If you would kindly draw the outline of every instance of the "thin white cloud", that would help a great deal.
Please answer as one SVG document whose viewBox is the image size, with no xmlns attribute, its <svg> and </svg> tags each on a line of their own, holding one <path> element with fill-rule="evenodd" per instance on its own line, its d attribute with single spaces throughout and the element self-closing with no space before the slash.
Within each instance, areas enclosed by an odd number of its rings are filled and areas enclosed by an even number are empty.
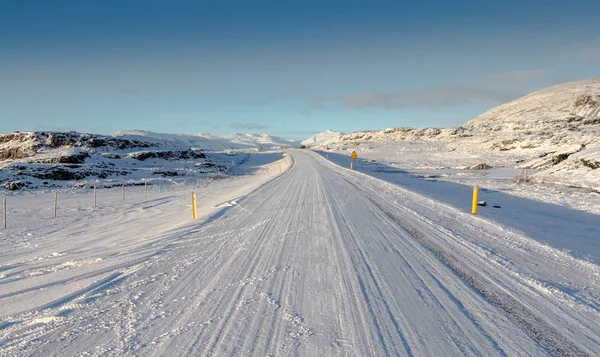
<svg viewBox="0 0 600 357">
<path fill-rule="evenodd" d="M 527 69 L 525 70 L 516 70 L 503 73 L 491 76 L 491 80 L 514 80 L 531 79 L 543 77 L 548 75 L 554 71 L 550 69 Z"/>
<path fill-rule="evenodd" d="M 270 97 L 271 100 L 278 100 L 282 99 L 286 100 L 299 98 L 306 101 L 308 108 L 313 109 L 318 109 L 327 108 L 328 102 L 331 100 L 326 97 L 319 94 L 313 92 L 305 88 L 301 87 L 296 87 L 286 91 L 275 94 L 271 94 Z"/>
<path fill-rule="evenodd" d="M 600 59 L 600 38 L 597 38 L 597 39 L 583 46 L 578 55 L 579 58 L 584 60 L 599 59 Z"/>
<path fill-rule="evenodd" d="M 438 86 L 423 90 L 405 91 L 394 93 L 389 93 L 368 91 L 348 94 L 342 97 L 342 105 L 355 110 L 370 108 L 431 108 L 429 109 L 461 106 L 476 104 L 482 102 L 504 103 L 515 99 L 525 94 L 518 90 L 512 90 L 463 85 L 448 84 Z"/>
</svg>

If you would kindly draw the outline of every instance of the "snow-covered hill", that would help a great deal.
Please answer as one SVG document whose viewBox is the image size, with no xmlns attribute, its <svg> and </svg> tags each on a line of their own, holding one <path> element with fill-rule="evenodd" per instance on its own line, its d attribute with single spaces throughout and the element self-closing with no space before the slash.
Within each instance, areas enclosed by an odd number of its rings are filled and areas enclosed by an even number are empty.
<svg viewBox="0 0 600 357">
<path fill-rule="evenodd" d="M 501 105 L 486 112 L 463 125 L 468 128 L 477 131 L 546 130 L 554 128 L 559 129 L 569 128 L 574 125 L 581 124 L 600 124 L 600 77 L 596 78 L 564 83 L 537 91 L 511 102 Z"/>
<path fill-rule="evenodd" d="M 121 133 L 116 136 L 109 136 L 71 132 L 16 132 L 8 134 L 0 134 L 0 186 L 10 190 L 47 187 L 84 186 L 101 179 L 101 185 L 111 185 L 115 182 L 134 184 L 139 184 L 142 179 L 149 180 L 178 177 L 184 179 L 207 173 L 225 172 L 231 165 L 232 161 L 239 162 L 244 160 L 245 154 L 231 151 L 215 153 L 215 149 L 229 149 L 233 147 L 224 141 L 218 146 L 215 139 L 210 145 L 203 146 L 203 137 L 135 132 L 128 135 Z M 247 146 L 238 146 L 232 148 L 247 148 Z"/>
<path fill-rule="evenodd" d="M 329 140 L 339 136 L 342 133 L 338 132 L 335 132 L 329 129 L 325 131 L 317 134 L 301 142 L 301 146 L 302 145 L 306 147 L 311 147 L 316 145 L 327 140 Z"/>
<path fill-rule="evenodd" d="M 600 190 L 600 101 L 600 77 L 567 83 L 543 89 L 511 102 L 492 109 L 456 128 L 391 128 L 386 130 L 358 132 L 342 135 L 322 142 L 316 146 L 322 149 L 345 150 L 350 148 L 365 152 L 384 149 L 388 160 L 395 160 L 402 168 L 462 168 L 482 163 L 498 167 L 512 167 L 538 169 L 537 173 L 530 177 L 534 181 L 588 187 Z"/>
<path fill-rule="evenodd" d="M 194 135 L 154 133 L 154 132 L 138 130 L 130 130 L 126 131 L 120 131 L 114 134 L 116 136 L 139 136 L 149 138 L 164 140 L 176 143 L 183 143 L 187 145 L 211 151 L 232 150 L 239 150 L 256 148 L 257 149 L 262 146 L 264 150 L 284 148 L 284 146 L 293 147 L 297 143 L 279 137 L 271 136 L 267 134 L 236 134 L 228 136 L 209 133 L 198 133 Z"/>
<path fill-rule="evenodd" d="M 223 136 L 223 138 L 234 144 L 245 146 L 255 147 L 259 147 L 261 146 L 265 149 L 280 149 L 286 146 L 290 147 L 294 147 L 296 145 L 295 141 L 286 140 L 282 138 L 265 134 L 237 134 L 229 136 Z M 200 137 L 204 135 L 199 133 L 195 135 Z"/>
</svg>

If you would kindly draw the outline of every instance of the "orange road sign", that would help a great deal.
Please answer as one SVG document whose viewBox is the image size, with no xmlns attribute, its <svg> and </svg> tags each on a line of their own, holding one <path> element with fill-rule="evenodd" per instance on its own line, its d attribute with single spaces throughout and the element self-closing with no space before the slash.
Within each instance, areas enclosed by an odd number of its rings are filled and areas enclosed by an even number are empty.
<svg viewBox="0 0 600 357">
<path fill-rule="evenodd" d="M 353 159 L 357 159 L 357 154 L 354 150 L 351 155 L 352 160 Z"/>
</svg>

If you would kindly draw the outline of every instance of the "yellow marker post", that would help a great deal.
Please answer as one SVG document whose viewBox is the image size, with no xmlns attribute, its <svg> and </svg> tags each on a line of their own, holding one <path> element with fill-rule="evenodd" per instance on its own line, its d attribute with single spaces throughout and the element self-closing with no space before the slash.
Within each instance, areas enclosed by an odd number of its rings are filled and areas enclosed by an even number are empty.
<svg viewBox="0 0 600 357">
<path fill-rule="evenodd" d="M 197 210 L 197 203 L 196 194 L 194 193 L 192 193 L 192 204 L 193 218 L 195 221 L 198 217 Z"/>
<path fill-rule="evenodd" d="M 3 211 L 4 225 L 4 229 L 7 229 L 7 200 L 5 196 L 3 199 Z"/>
<path fill-rule="evenodd" d="M 478 194 L 478 187 L 476 186 L 474 186 L 473 194 L 472 209 L 472 214 L 476 214 L 477 212 Z"/>
</svg>

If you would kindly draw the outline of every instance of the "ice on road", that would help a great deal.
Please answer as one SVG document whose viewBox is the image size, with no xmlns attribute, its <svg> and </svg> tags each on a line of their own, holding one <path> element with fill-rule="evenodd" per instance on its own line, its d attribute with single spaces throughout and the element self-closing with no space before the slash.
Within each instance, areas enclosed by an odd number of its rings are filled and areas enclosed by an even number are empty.
<svg viewBox="0 0 600 357">
<path fill-rule="evenodd" d="M 147 227 L 121 220 L 123 236 L 115 225 L 111 236 L 102 235 L 102 227 L 73 233 L 55 249 L 59 254 L 46 260 L 57 262 L 38 274 L 11 274 L 14 269 L 24 273 L 33 260 L 9 261 L 4 255 L 0 270 L 0 355 L 69 356 L 73 355 L 214 356 L 533 356 L 562 355 L 593 356 L 600 350 L 599 281 L 598 266 L 547 249 L 516 233 L 399 188 L 335 165 L 310 151 L 289 151 L 293 162 L 288 169 L 241 198 L 226 200 L 211 217 L 156 234 L 142 244 L 135 244 L 136 234 L 148 236 Z M 67 270 L 68 253 L 74 248 L 91 261 L 84 269 Z M 101 235 L 113 254 L 103 255 L 101 240 L 89 249 L 78 241 L 82 235 Z M 567 284 L 578 285 L 578 289 L 562 289 Z M 97 254 L 102 256 L 101 262 L 93 263 Z"/>
</svg>

